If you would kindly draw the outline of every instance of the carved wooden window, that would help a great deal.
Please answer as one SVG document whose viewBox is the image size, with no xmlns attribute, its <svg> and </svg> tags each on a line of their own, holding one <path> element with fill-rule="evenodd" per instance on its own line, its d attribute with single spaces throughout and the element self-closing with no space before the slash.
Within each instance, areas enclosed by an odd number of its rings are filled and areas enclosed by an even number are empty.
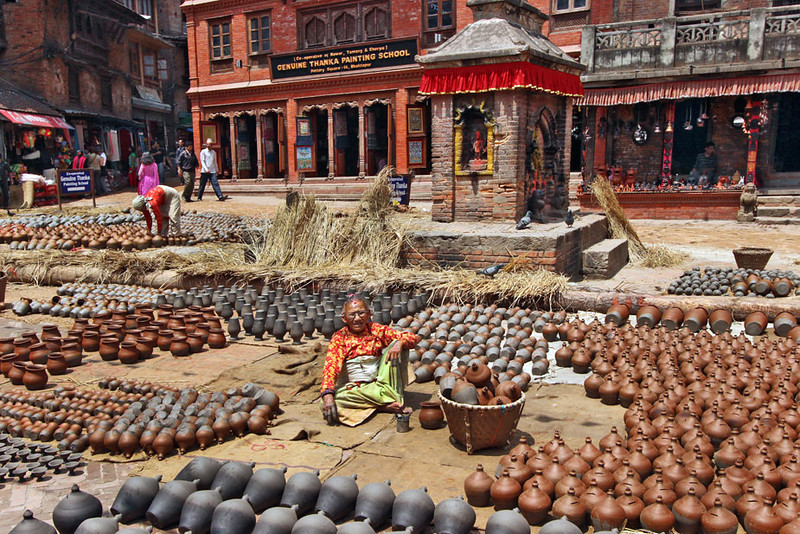
<svg viewBox="0 0 800 534">
<path fill-rule="evenodd" d="M 691 12 L 697 12 L 711 10 L 717 10 L 721 8 L 721 0 L 675 0 L 675 8 L 676 14 Z"/>
<path fill-rule="evenodd" d="M 139 53 L 138 48 L 130 48 L 130 73 L 134 76 L 138 78 L 140 73 L 140 64 Z"/>
<path fill-rule="evenodd" d="M 426 30 L 435 30 L 449 28 L 453 27 L 454 23 L 453 4 L 452 0 L 426 0 Z"/>
<path fill-rule="evenodd" d="M 80 103 L 81 99 L 80 70 L 73 66 L 68 66 L 68 79 L 69 101 L 71 103 Z"/>
<path fill-rule="evenodd" d="M 387 11 L 381 7 L 377 6 L 366 8 L 364 18 L 364 32 L 366 40 L 373 39 L 384 39 L 389 37 L 389 15 Z"/>
<path fill-rule="evenodd" d="M 260 14 L 254 16 L 249 19 L 249 29 L 250 53 L 253 54 L 265 53 L 271 51 L 271 18 L 270 14 Z"/>
<path fill-rule="evenodd" d="M 157 74 L 156 67 L 156 57 L 154 53 L 150 52 L 144 52 L 142 57 L 143 65 L 143 73 L 146 78 L 155 79 Z"/>
<path fill-rule="evenodd" d="M 589 0 L 554 0 L 553 7 L 554 13 L 560 13 L 573 11 L 584 10 L 589 8 Z"/>
<path fill-rule="evenodd" d="M 333 31 L 334 37 L 334 44 L 353 42 L 356 40 L 356 19 L 353 14 L 346 12 L 341 12 L 337 13 L 334 13 Z"/>
<path fill-rule="evenodd" d="M 211 48 L 211 60 L 225 59 L 232 56 L 231 43 L 231 35 L 230 20 L 210 24 Z"/>
<path fill-rule="evenodd" d="M 313 17 L 304 25 L 305 40 L 304 40 L 306 48 L 324 46 L 326 43 L 326 22 L 320 17 Z"/>
</svg>

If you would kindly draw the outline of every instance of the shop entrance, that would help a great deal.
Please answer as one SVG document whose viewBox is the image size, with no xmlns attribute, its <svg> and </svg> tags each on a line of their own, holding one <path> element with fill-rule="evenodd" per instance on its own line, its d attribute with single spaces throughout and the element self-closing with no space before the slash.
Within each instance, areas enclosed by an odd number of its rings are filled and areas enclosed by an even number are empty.
<svg viewBox="0 0 800 534">
<path fill-rule="evenodd" d="M 780 111 L 778 120 L 773 161 L 773 172 L 800 172 L 800 160 L 795 156 L 795 151 L 800 144 L 800 109 L 800 93 L 782 93 L 780 99 L 778 108 Z"/>
<path fill-rule="evenodd" d="M 388 141 L 389 125 L 388 114 L 389 108 L 386 104 L 380 103 L 375 103 L 365 108 L 365 122 L 367 149 L 366 152 L 366 173 L 369 175 L 375 175 L 385 166 L 389 163 L 388 158 Z"/>
<path fill-rule="evenodd" d="M 358 107 L 344 106 L 334 110 L 334 142 L 335 152 L 334 173 L 338 176 L 358 176 L 359 170 L 359 156 L 360 152 L 359 141 Z"/>
<path fill-rule="evenodd" d="M 281 168 L 280 141 L 282 138 L 282 133 L 277 113 L 271 112 L 261 116 L 263 161 L 264 162 L 263 173 L 263 178 L 278 178 L 283 176 L 283 169 Z"/>
<path fill-rule="evenodd" d="M 688 175 L 693 168 L 697 155 L 703 151 L 706 143 L 710 138 L 710 120 L 708 116 L 705 99 L 691 99 L 675 103 L 675 114 L 673 144 L 673 159 L 672 170 L 673 174 Z"/>
<path fill-rule="evenodd" d="M 310 113 L 312 129 L 314 139 L 316 171 L 314 175 L 320 177 L 328 177 L 329 173 L 328 148 L 328 113 L 326 109 L 314 108 Z"/>
<path fill-rule="evenodd" d="M 236 118 L 237 124 L 237 174 L 240 179 L 254 179 L 257 175 L 257 156 L 256 121 L 254 116 L 250 115 L 243 115 Z"/>
</svg>

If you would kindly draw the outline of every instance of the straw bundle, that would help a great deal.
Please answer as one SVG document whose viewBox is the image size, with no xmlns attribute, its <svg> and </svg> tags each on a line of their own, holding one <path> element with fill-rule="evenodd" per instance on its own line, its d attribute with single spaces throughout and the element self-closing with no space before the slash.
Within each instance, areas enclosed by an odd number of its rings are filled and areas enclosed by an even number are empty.
<svg viewBox="0 0 800 534">
<path fill-rule="evenodd" d="M 607 216 L 611 237 L 619 239 L 627 239 L 630 258 L 643 267 L 653 268 L 677 266 L 683 263 L 689 259 L 689 255 L 684 252 L 670 250 L 666 246 L 658 245 L 648 247 L 644 245 L 630 221 L 621 207 L 611 184 L 607 179 L 597 178 L 592 183 L 592 192 Z"/>
</svg>

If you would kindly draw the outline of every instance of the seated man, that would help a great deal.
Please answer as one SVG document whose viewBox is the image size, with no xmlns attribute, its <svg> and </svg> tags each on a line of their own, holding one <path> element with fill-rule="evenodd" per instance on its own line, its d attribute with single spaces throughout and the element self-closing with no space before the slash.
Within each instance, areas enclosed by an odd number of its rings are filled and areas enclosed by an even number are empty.
<svg viewBox="0 0 800 534">
<path fill-rule="evenodd" d="M 715 146 L 713 142 L 709 142 L 705 144 L 704 152 L 698 154 L 693 168 L 687 180 L 687 184 L 692 185 L 698 185 L 701 187 L 712 187 L 716 185 L 718 176 L 717 167 L 717 156 L 715 153 Z"/>
<path fill-rule="evenodd" d="M 371 322 L 371 312 L 365 300 L 359 296 L 352 296 L 344 305 L 342 316 L 346 326 L 333 335 L 330 342 L 324 368 L 321 390 L 324 417 L 329 424 L 336 424 L 339 420 L 339 409 L 358 409 L 377 410 L 393 413 L 409 413 L 410 409 L 404 406 L 404 391 L 407 363 L 401 359 L 401 351 L 415 347 L 420 337 L 410 332 L 398 332 L 386 326 Z M 337 383 L 343 370 L 346 374 L 346 382 L 337 389 Z"/>
<path fill-rule="evenodd" d="M 172 187 L 161 185 L 157 185 L 148 191 L 145 196 L 141 195 L 134 198 L 132 205 L 133 209 L 143 212 L 147 227 L 148 234 L 152 233 L 152 220 L 146 205 L 149 203 L 157 222 L 157 233 L 163 237 L 168 237 L 171 222 L 175 233 L 180 233 L 180 214 L 181 208 L 180 193 Z"/>
</svg>

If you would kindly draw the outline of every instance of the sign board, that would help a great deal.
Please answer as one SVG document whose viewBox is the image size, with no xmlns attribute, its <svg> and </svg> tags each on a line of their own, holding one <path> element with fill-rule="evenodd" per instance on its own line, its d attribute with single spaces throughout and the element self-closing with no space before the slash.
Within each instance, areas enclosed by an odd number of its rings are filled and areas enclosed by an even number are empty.
<svg viewBox="0 0 800 534">
<path fill-rule="evenodd" d="M 58 170 L 58 185 L 57 189 L 59 205 L 59 209 L 61 209 L 61 196 L 69 196 L 92 194 L 93 206 L 96 207 L 96 201 L 94 191 L 94 179 L 93 170 L 89 169 L 71 169 L 69 170 Z"/>
<path fill-rule="evenodd" d="M 353 72 L 366 69 L 389 67 L 416 64 L 414 59 L 418 52 L 417 39 L 405 39 L 378 43 L 365 43 L 343 47 L 321 50 L 313 50 L 281 55 L 275 55 L 270 58 L 272 80 L 276 80 L 302 76 Z"/>
<path fill-rule="evenodd" d="M 409 205 L 410 195 L 410 174 L 393 174 L 388 177 L 388 181 L 391 192 L 391 202 L 394 204 Z"/>
</svg>

